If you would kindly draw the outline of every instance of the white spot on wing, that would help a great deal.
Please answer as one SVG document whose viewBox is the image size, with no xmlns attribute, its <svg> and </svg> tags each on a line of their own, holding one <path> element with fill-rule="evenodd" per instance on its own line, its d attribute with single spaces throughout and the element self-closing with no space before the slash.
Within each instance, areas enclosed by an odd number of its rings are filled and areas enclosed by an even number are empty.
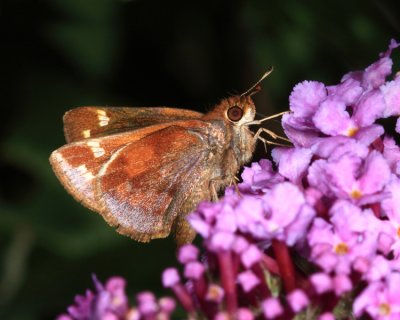
<svg viewBox="0 0 400 320">
<path fill-rule="evenodd" d="M 99 141 L 97 140 L 92 140 L 88 142 L 87 141 L 87 145 L 90 147 L 99 147 L 100 145 Z"/>
<path fill-rule="evenodd" d="M 85 179 L 88 181 L 94 179 L 95 176 L 90 172 L 88 172 L 84 174 L 83 177 Z"/>
<path fill-rule="evenodd" d="M 83 164 L 79 166 L 75 169 L 80 173 L 83 174 L 87 172 L 87 168 L 85 164 Z"/>
<path fill-rule="evenodd" d="M 86 165 L 84 164 L 79 166 L 76 169 L 81 176 L 86 180 L 88 181 L 93 179 L 94 177 L 94 175 L 90 172 L 87 169 Z"/>
<path fill-rule="evenodd" d="M 105 154 L 105 150 L 102 148 L 91 148 L 93 152 L 93 153 L 96 158 L 99 157 L 103 156 Z"/>
<path fill-rule="evenodd" d="M 104 126 L 108 125 L 110 118 L 109 118 L 104 110 L 97 110 L 98 118 L 99 122 L 99 126 Z"/>
<path fill-rule="evenodd" d="M 84 138 L 89 138 L 91 136 L 91 132 L 90 131 L 92 130 L 89 129 L 87 130 L 83 130 L 82 133 Z"/>
<path fill-rule="evenodd" d="M 57 162 L 61 163 L 64 162 L 64 157 L 57 151 L 56 150 L 53 154 L 57 161 Z"/>
<path fill-rule="evenodd" d="M 88 145 L 91 149 L 93 153 L 96 158 L 99 157 L 103 156 L 105 154 L 105 150 L 101 147 L 100 148 L 100 144 L 98 140 L 92 140 L 88 142 L 87 143 L 87 147 Z"/>
</svg>

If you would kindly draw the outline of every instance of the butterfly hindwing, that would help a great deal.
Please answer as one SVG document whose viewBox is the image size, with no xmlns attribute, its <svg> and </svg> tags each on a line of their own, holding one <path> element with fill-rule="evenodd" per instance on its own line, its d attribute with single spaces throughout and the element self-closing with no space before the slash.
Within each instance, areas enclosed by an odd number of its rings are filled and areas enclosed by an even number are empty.
<svg viewBox="0 0 400 320">
<path fill-rule="evenodd" d="M 86 139 L 102 137 L 113 134 L 134 130 L 152 125 L 175 121 L 194 119 L 201 117 L 202 114 L 194 111 L 182 109 L 159 107 L 150 108 L 144 107 L 139 108 L 121 107 L 102 107 L 88 106 L 73 109 L 67 112 L 63 117 L 64 125 L 64 132 L 67 143 Z"/>
<path fill-rule="evenodd" d="M 152 239 L 165 237 L 170 233 L 171 227 L 185 199 L 192 193 L 192 189 L 201 185 L 202 176 L 194 174 L 204 163 L 207 150 L 204 146 L 204 140 L 186 128 L 174 125 L 157 131 L 136 142 L 131 143 L 118 151 L 101 170 L 97 182 L 97 189 L 105 209 L 102 215 L 110 224 L 118 226 L 117 231 L 140 241 L 148 241 Z M 185 190 L 182 185 L 188 186 Z"/>
</svg>

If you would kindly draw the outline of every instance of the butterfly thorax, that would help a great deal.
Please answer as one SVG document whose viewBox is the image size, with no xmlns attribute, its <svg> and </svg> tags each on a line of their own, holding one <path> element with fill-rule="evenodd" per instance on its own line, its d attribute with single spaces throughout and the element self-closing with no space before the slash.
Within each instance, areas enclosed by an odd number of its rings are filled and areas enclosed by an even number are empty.
<svg viewBox="0 0 400 320">
<path fill-rule="evenodd" d="M 248 126 L 243 125 L 238 127 L 233 127 L 234 134 L 234 139 L 235 143 L 232 143 L 232 147 L 237 158 L 239 163 L 240 167 L 249 162 L 252 158 L 256 143 L 253 132 L 250 130 Z"/>
</svg>

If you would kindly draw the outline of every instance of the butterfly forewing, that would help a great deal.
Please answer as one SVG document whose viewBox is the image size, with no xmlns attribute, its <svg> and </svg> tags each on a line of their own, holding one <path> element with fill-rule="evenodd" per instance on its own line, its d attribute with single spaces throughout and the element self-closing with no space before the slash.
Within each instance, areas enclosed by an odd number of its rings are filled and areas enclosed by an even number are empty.
<svg viewBox="0 0 400 320">
<path fill-rule="evenodd" d="M 197 119 L 203 115 L 194 111 L 182 109 L 161 107 L 148 108 L 112 107 L 101 107 L 89 106 L 76 108 L 69 111 L 65 114 L 63 119 L 64 123 L 64 132 L 67 143 L 85 139 L 96 138 L 123 132 L 130 131 L 157 124 L 182 120 Z"/>
<path fill-rule="evenodd" d="M 139 139 L 152 132 L 150 127 L 144 129 L 142 133 L 138 135 L 132 132 L 123 133 L 100 138 L 96 138 L 79 141 L 65 145 L 53 152 L 50 158 L 50 162 L 57 176 L 69 192 L 79 201 L 89 208 L 95 211 L 100 210 L 99 203 L 95 197 L 95 186 L 94 182 L 100 170 L 110 158 L 114 154 L 121 148 L 129 143 Z"/>
</svg>

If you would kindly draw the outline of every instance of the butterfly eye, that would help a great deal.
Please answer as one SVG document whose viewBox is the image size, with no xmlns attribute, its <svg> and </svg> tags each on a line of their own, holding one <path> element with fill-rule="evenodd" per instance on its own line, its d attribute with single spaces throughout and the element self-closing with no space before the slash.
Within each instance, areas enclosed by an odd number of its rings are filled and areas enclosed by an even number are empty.
<svg viewBox="0 0 400 320">
<path fill-rule="evenodd" d="M 236 122 L 240 120 L 241 119 L 243 115 L 243 111 L 240 107 L 236 106 L 233 106 L 229 108 L 227 112 L 227 117 L 228 115 L 229 120 Z"/>
</svg>

